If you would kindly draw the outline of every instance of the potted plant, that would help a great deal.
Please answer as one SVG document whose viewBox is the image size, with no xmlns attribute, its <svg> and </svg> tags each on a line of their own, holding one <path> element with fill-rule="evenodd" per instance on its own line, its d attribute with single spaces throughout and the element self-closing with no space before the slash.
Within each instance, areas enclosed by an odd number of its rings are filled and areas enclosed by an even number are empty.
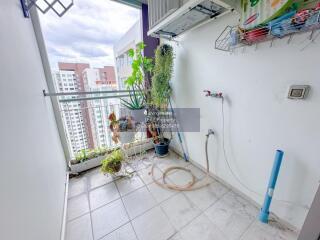
<svg viewBox="0 0 320 240">
<path fill-rule="evenodd" d="M 127 89 L 130 90 L 128 99 L 121 99 L 121 104 L 130 110 L 134 119 L 138 118 L 134 115 L 141 113 L 144 108 L 145 108 L 148 101 L 149 95 L 148 91 L 146 91 L 146 87 L 150 84 L 150 77 L 152 72 L 153 66 L 153 59 L 143 56 L 143 51 L 146 45 L 142 42 L 138 44 L 136 49 L 130 49 L 128 53 L 129 57 L 132 58 L 132 73 L 125 82 Z"/>
<path fill-rule="evenodd" d="M 109 115 L 109 119 L 110 123 L 109 127 L 112 132 L 112 139 L 116 144 L 120 142 L 119 141 L 123 144 L 125 143 L 129 143 L 133 141 L 135 136 L 135 130 L 134 132 L 135 126 L 134 121 L 133 121 L 131 116 L 126 116 L 120 117 L 118 120 L 114 112 Z"/>
<path fill-rule="evenodd" d="M 98 166 L 101 164 L 101 160 L 104 158 L 105 154 L 112 152 L 112 149 L 103 148 L 101 147 L 97 147 L 99 148 L 91 149 L 84 149 L 77 153 L 74 158 L 69 162 L 69 166 L 71 170 L 71 172 L 76 173 L 82 172 L 87 170 Z"/>
<path fill-rule="evenodd" d="M 162 112 L 167 112 L 169 100 L 171 96 L 172 90 L 170 86 L 170 81 L 172 76 L 173 68 L 173 48 L 167 44 L 163 44 L 158 47 L 156 51 L 155 58 L 155 65 L 153 71 L 152 84 L 151 93 L 152 103 L 154 107 L 153 114 L 155 117 L 154 121 L 150 122 L 148 127 L 153 136 L 155 149 L 158 155 L 163 156 L 167 154 L 169 149 L 170 140 L 164 136 L 165 129 L 160 126 L 162 126 L 161 121 L 163 117 Z"/>
<path fill-rule="evenodd" d="M 116 149 L 118 150 L 115 150 L 104 159 L 101 163 L 102 163 L 101 170 L 103 173 L 114 174 L 120 171 L 122 166 L 122 162 L 124 159 L 124 155 L 121 149 Z"/>
<path fill-rule="evenodd" d="M 125 100 L 126 99 L 120 99 L 122 105 L 126 107 L 126 108 L 130 110 L 130 116 L 131 114 L 133 120 L 140 122 L 143 117 L 143 112 L 145 108 L 146 104 L 146 97 L 144 93 L 136 86 L 132 86 L 131 89 L 131 91 L 129 93 L 129 99 Z"/>
</svg>

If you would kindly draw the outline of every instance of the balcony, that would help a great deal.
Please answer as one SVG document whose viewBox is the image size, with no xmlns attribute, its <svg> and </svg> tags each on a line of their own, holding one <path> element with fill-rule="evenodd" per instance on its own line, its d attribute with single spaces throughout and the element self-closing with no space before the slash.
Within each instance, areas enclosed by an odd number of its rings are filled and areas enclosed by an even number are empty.
<svg viewBox="0 0 320 240">
<path fill-rule="evenodd" d="M 124 90 L 119 91 L 115 90 L 107 90 L 103 91 L 84 92 L 59 92 L 51 94 L 44 92 L 45 96 L 55 97 L 59 103 L 59 112 L 63 123 L 69 158 L 68 160 L 71 173 L 77 174 L 90 169 L 101 165 L 102 156 L 110 149 L 121 148 L 125 150 L 127 157 L 140 156 L 143 152 L 153 148 L 152 139 L 147 137 L 147 133 L 142 122 L 136 122 L 133 134 L 127 134 L 130 138 L 124 144 L 120 142 L 115 142 L 112 138 L 113 134 L 110 128 L 110 123 L 109 116 L 114 113 L 117 118 L 131 115 L 131 111 L 120 104 L 120 99 L 128 99 L 130 91 Z M 94 151 L 98 152 L 103 150 L 102 154 L 97 153 L 93 159 L 77 159 L 84 154 L 89 154 Z"/>
<path fill-rule="evenodd" d="M 319 21 L 320 6 L 317 1 L 306 1 L 293 7 L 288 23 L 296 29 L 282 38 L 271 37 L 251 43 L 237 42 L 242 37 L 260 40 L 249 28 L 241 35 L 238 27 L 230 27 L 239 24 L 239 14 L 229 10 L 216 19 L 212 14 L 214 9 L 205 9 L 200 3 L 221 2 L 226 1 L 178 1 L 189 15 L 176 14 L 177 21 L 164 22 L 165 27 L 174 27 L 178 20 L 180 30 L 178 36 L 172 34 L 160 40 L 148 36 L 148 1 L 119 0 L 142 10 L 142 40 L 148 45 L 143 50 L 143 57 L 155 58 L 154 51 L 159 45 L 168 44 L 172 49 L 172 59 L 173 68 L 170 72 L 170 98 L 165 105 L 173 115 L 181 109 L 198 109 L 178 122 L 186 122 L 196 116 L 197 121 L 190 121 L 199 129 L 190 131 L 183 128 L 178 131 L 161 131 L 156 127 L 134 128 L 134 136 L 127 142 L 120 135 L 120 117 L 128 125 L 131 112 L 122 113 L 123 107 L 118 98 L 126 98 L 132 90 L 117 90 L 115 77 L 110 80 L 108 67 L 92 69 L 85 63 L 62 63 L 58 73 L 52 72 L 36 8 L 26 9 L 25 1 L 3 0 L 0 4 L 0 64 L 1 68 L 0 91 L 1 115 L 0 119 L 1 145 L 1 209 L 0 239 L 11 240 L 259 240 L 319 240 L 319 214 L 320 210 L 319 165 L 320 126 L 318 54 L 320 50 L 318 28 L 299 29 L 302 23 Z M 196 11 L 207 20 L 187 31 L 178 17 L 192 16 Z M 177 7 L 166 4 L 154 24 L 165 20 Z M 160 154 L 154 149 L 167 143 L 159 141 L 161 134 L 171 140 L 168 154 Z M 82 28 L 86 18 L 81 18 L 73 27 L 82 34 L 93 36 Z M 130 64 L 130 50 L 120 46 L 118 56 L 125 52 L 125 65 Z M 154 86 L 155 80 L 144 74 L 142 85 L 147 88 Z M 113 85 L 106 89 L 89 86 L 89 75 L 94 76 L 96 85 Z M 222 41 L 225 52 L 213 48 L 217 39 Z M 307 7 L 308 18 L 298 8 Z M 70 30 L 58 19 L 60 29 Z M 276 24 L 276 29 L 282 33 L 284 26 Z M 192 2 L 197 3 L 193 9 L 185 8 Z M 54 76 L 61 80 L 64 73 L 66 82 L 55 81 Z M 287 1 L 273 1 L 276 6 Z M 63 36 L 60 32 L 54 32 L 54 37 Z M 114 112 L 116 116 L 115 122 L 109 115 Z M 261 5 L 269 1 L 253 1 Z M 121 76 L 122 88 L 126 76 Z M 270 213 L 267 224 L 264 217 Z M 104 79 L 96 78 L 100 73 Z M 158 104 L 159 113 L 163 105 Z M 278 178 L 275 187 L 275 174 Z"/>
<path fill-rule="evenodd" d="M 85 161 L 86 167 L 75 168 L 70 162 L 71 173 L 77 173 L 69 181 L 66 236 L 66 240 L 91 239 L 133 239 L 137 240 L 162 239 L 198 239 L 200 233 L 207 239 L 269 239 L 267 238 L 292 240 L 297 239 L 297 232 L 284 224 L 275 217 L 271 219 L 269 225 L 260 223 L 257 219 L 259 212 L 259 206 L 228 185 L 212 175 L 208 177 L 204 168 L 194 163 L 188 162 L 172 150 L 167 157 L 161 158 L 156 155 L 151 145 L 142 148 L 140 144 L 131 151 L 123 163 L 121 172 L 116 174 L 102 174 L 100 167 L 101 157 L 95 165 L 91 164 L 94 160 L 90 159 Z M 91 149 L 104 148 L 126 148 L 121 144 L 115 144 L 112 140 L 112 133 L 108 125 L 108 116 L 113 112 L 118 116 L 130 114 L 127 109 L 120 105 L 119 96 L 127 96 L 128 92 L 120 91 L 83 92 L 53 94 L 58 100 L 60 104 L 60 113 L 63 120 L 72 162 L 83 149 L 88 149 L 91 141 Z M 206 185 L 199 189 L 191 191 L 177 191 L 165 188 L 157 183 L 163 183 L 163 176 L 173 186 L 184 186 L 193 181 L 194 174 L 196 185 Z M 138 131 L 136 137 L 131 141 L 142 142 L 147 140 L 145 132 Z M 164 175 L 168 168 L 178 166 L 190 170 L 193 175 L 188 172 L 175 170 Z"/>
<path fill-rule="evenodd" d="M 283 239 L 290 240 L 297 239 L 297 233 L 279 222 L 277 219 L 272 219 L 269 225 L 260 223 L 257 219 L 259 210 L 257 206 L 244 198 L 236 192 L 212 177 L 208 179 L 209 186 L 195 191 L 179 192 L 162 188 L 155 183 L 150 174 L 152 163 L 157 161 L 157 166 L 155 170 L 155 177 L 160 178 L 166 168 L 173 166 L 181 166 L 191 170 L 196 175 L 197 181 L 205 177 L 205 172 L 194 165 L 186 162 L 172 151 L 167 158 L 155 158 L 153 151 L 145 154 L 142 158 L 136 156 L 129 164 L 134 171 L 134 175 L 130 178 L 114 179 L 101 173 L 99 168 L 87 172 L 70 180 L 68 206 L 67 240 L 88 239 L 129 239 L 136 240 L 165 239 L 178 240 L 183 239 L 187 240 L 198 239 L 237 239 L 241 240 L 274 239 Z M 176 184 L 185 184 L 191 180 L 190 175 L 177 171 L 168 176 L 169 181 Z"/>
</svg>

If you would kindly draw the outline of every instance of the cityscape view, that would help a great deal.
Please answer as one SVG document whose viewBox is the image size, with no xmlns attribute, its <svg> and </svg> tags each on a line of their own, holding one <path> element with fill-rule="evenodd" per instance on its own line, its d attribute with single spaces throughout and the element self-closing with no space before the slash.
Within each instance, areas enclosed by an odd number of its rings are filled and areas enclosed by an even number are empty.
<svg viewBox="0 0 320 240">
<path fill-rule="evenodd" d="M 54 25 L 52 26 L 54 16 L 47 15 L 42 17 L 42 24 L 52 71 L 52 77 L 56 93 L 64 94 L 59 97 L 59 107 L 69 149 L 70 157 L 74 158 L 76 154 L 86 149 L 93 149 L 113 146 L 111 135 L 108 124 L 108 116 L 114 112 L 118 117 L 120 114 L 120 98 L 108 98 L 106 92 L 112 91 L 125 90 L 125 81 L 131 74 L 131 67 L 132 59 L 128 56 L 129 49 L 135 49 L 137 44 L 142 41 L 141 18 L 137 10 L 109 1 L 105 3 L 90 3 L 79 0 L 80 4 L 67 14 L 71 15 L 63 18 L 63 24 L 71 25 L 76 21 L 81 21 L 80 16 L 84 9 L 88 9 L 88 11 L 95 11 L 101 7 L 111 14 L 112 9 L 116 9 L 128 21 L 120 20 L 120 16 L 116 16 L 112 19 L 104 13 L 100 13 L 99 18 L 90 18 L 96 25 L 89 25 L 90 21 L 86 21 L 85 31 L 93 32 L 96 38 L 85 36 L 77 31 L 70 28 L 68 32 L 61 29 L 65 42 L 62 44 L 61 39 L 56 37 L 53 39 L 51 36 L 52 28 L 58 28 Z M 99 29 L 97 29 L 97 22 L 103 24 L 103 20 L 122 22 L 123 29 L 128 29 L 123 31 L 112 29 L 104 28 L 98 24 Z M 82 94 L 85 92 L 89 94 Z"/>
</svg>

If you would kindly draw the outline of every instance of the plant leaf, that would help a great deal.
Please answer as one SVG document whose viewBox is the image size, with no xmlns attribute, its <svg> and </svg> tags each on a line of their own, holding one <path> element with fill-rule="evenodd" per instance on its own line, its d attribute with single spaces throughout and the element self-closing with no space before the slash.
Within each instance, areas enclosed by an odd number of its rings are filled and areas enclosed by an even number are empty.
<svg viewBox="0 0 320 240">
<path fill-rule="evenodd" d="M 134 50 L 133 49 L 129 49 L 128 54 L 129 57 L 134 58 L 135 54 Z"/>
</svg>

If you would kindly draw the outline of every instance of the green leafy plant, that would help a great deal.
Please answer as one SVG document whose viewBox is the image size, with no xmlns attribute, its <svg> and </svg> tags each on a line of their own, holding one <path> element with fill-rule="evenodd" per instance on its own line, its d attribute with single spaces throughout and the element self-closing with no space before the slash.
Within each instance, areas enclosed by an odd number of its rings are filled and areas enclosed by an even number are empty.
<svg viewBox="0 0 320 240">
<path fill-rule="evenodd" d="M 146 103 L 146 99 L 145 95 L 142 90 L 141 90 L 134 86 L 131 87 L 131 91 L 129 94 L 129 98 L 130 100 L 121 99 L 121 104 L 131 110 L 140 110 L 144 108 Z"/>
<path fill-rule="evenodd" d="M 170 142 L 164 135 L 165 129 L 162 128 L 162 120 L 165 120 L 167 113 L 166 113 L 168 105 L 172 92 L 170 85 L 170 81 L 172 76 L 173 70 L 173 60 L 174 56 L 173 53 L 173 49 L 169 44 L 164 44 L 159 46 L 156 50 L 155 57 L 155 65 L 153 71 L 152 83 L 151 96 L 152 102 L 152 106 L 149 107 L 148 112 L 151 112 L 150 122 L 149 120 L 148 124 L 148 129 L 152 136 L 155 144 L 161 144 L 166 145 Z"/>
<path fill-rule="evenodd" d="M 110 149 L 102 147 L 97 147 L 99 148 L 91 149 L 84 149 L 79 152 L 75 155 L 75 159 L 71 160 L 71 164 L 76 164 L 87 161 L 94 158 L 105 155 L 107 153 L 111 151 Z"/>
<path fill-rule="evenodd" d="M 101 156 L 105 155 L 109 150 L 110 153 L 111 150 L 107 148 L 103 147 L 98 147 L 93 150 L 97 156 Z"/>
<path fill-rule="evenodd" d="M 128 100 L 121 99 L 121 103 L 126 107 L 132 110 L 138 110 L 143 109 L 148 101 L 148 93 L 145 89 L 145 82 L 150 82 L 149 78 L 150 78 L 153 68 L 153 60 L 144 56 L 143 51 L 146 46 L 143 42 L 137 44 L 136 50 L 130 49 L 128 53 L 129 57 L 132 58 L 132 72 L 131 76 L 129 76 L 125 82 L 126 87 L 130 91 Z"/>
<path fill-rule="evenodd" d="M 161 108 L 166 108 L 168 104 L 169 99 L 171 95 L 172 91 L 169 83 L 171 79 L 173 71 L 173 48 L 167 44 L 163 44 L 157 48 L 155 56 L 155 64 L 153 72 L 151 94 L 152 98 L 152 102 L 156 107 Z"/>
<path fill-rule="evenodd" d="M 116 150 L 115 150 L 110 154 L 103 160 L 102 161 L 101 171 L 104 173 L 114 174 L 115 173 L 119 172 L 121 169 L 122 163 L 121 163 L 124 159 L 124 155 L 122 151 L 123 150 L 118 149 Z"/>
</svg>

